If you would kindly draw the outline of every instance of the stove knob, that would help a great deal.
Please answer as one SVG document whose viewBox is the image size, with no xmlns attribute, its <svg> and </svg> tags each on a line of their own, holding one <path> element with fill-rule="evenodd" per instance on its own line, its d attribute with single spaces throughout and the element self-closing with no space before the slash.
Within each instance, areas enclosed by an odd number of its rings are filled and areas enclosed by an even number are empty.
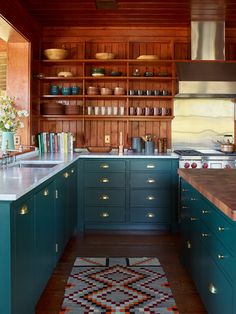
<svg viewBox="0 0 236 314">
<path fill-rule="evenodd" d="M 190 167 L 190 163 L 189 162 L 185 162 L 184 167 L 185 169 L 186 167 L 186 169 Z"/>
<path fill-rule="evenodd" d="M 207 163 L 203 163 L 202 168 L 206 168 L 204 169 L 208 168 L 208 164 Z"/>
<path fill-rule="evenodd" d="M 197 163 L 193 162 L 191 165 L 192 168 L 197 168 Z"/>
<path fill-rule="evenodd" d="M 226 164 L 224 168 L 229 169 L 232 167 L 228 164 L 227 165 Z"/>
</svg>

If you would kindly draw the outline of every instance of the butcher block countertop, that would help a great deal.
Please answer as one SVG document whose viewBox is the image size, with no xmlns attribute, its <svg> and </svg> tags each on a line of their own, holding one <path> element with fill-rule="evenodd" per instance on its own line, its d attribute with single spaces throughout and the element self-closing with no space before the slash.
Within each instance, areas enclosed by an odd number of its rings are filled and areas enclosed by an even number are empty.
<svg viewBox="0 0 236 314">
<path fill-rule="evenodd" d="M 236 169 L 179 169 L 178 171 L 179 175 L 183 178 L 225 214 L 230 218 L 236 222 Z"/>
</svg>

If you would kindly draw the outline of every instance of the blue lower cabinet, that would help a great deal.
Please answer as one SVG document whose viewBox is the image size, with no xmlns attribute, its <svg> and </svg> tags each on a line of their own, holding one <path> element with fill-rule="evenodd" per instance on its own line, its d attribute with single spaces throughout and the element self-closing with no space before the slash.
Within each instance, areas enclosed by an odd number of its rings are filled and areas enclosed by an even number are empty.
<svg viewBox="0 0 236 314">
<path fill-rule="evenodd" d="M 12 246 L 13 244 L 12 253 L 13 254 L 12 261 L 12 290 L 11 292 L 13 297 L 12 302 L 12 309 L 10 313 L 19 314 L 33 314 L 36 301 L 36 295 L 35 286 L 37 283 L 37 275 L 36 277 L 37 269 L 35 264 L 34 249 L 34 202 L 33 197 L 23 201 L 22 203 L 16 205 L 12 208 L 13 214 L 12 237 Z"/>
<path fill-rule="evenodd" d="M 226 217 L 222 212 L 196 191 L 193 187 L 182 180 L 181 185 L 181 237 L 182 259 L 184 264 L 187 268 L 192 277 L 195 284 L 209 314 L 219 314 L 223 313 L 232 314 L 236 313 L 236 309 L 234 300 L 235 298 L 236 272 L 235 268 L 236 258 L 235 246 L 234 246 L 236 235 L 235 222 Z"/>
<path fill-rule="evenodd" d="M 110 222 L 109 229 L 142 230 L 164 230 L 170 230 L 174 224 L 177 224 L 177 162 L 173 159 L 150 158 L 126 158 L 122 159 L 108 158 L 82 158 L 79 162 L 79 197 L 78 226 L 79 230 L 83 231 L 88 228 L 95 228 L 99 226 L 100 230 L 104 224 L 104 229 L 108 228 L 107 222 Z M 105 217 L 102 217 L 100 211 L 105 209 Z M 115 209 L 123 209 L 118 211 Z"/>
<path fill-rule="evenodd" d="M 35 264 L 37 271 L 37 276 L 34 277 L 37 281 L 37 293 L 38 297 L 42 293 L 55 265 L 56 260 L 55 257 L 55 242 L 56 244 L 55 230 L 56 226 L 55 221 L 55 209 L 54 205 L 55 195 L 55 187 L 54 182 L 52 182 L 35 194 L 35 221 L 34 225 L 35 233 L 34 231 L 35 243 Z"/>
</svg>

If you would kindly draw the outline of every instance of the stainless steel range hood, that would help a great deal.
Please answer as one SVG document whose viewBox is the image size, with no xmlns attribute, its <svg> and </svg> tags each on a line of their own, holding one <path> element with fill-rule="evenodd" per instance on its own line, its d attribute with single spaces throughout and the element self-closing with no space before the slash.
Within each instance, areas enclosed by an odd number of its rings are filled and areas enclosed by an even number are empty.
<svg viewBox="0 0 236 314">
<path fill-rule="evenodd" d="M 181 98 L 236 98 L 236 64 L 229 61 L 225 61 L 225 25 L 224 21 L 198 21 L 194 22 L 191 22 L 191 62 L 185 61 L 177 62 L 176 65 L 177 74 L 179 82 L 179 89 L 178 94 L 174 97 Z"/>
</svg>

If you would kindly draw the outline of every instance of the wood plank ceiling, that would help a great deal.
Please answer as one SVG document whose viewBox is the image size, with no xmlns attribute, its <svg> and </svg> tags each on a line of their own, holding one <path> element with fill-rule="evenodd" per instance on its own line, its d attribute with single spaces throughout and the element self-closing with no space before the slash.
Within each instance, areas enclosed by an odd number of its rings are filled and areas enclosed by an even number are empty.
<svg viewBox="0 0 236 314">
<path fill-rule="evenodd" d="M 35 19 L 42 27 L 73 26 L 81 27 L 118 26 L 124 27 L 163 26 L 180 27 L 189 26 L 191 20 L 225 20 L 227 28 L 232 28 L 236 27 L 236 0 L 143 0 L 18 0 L 23 6 Z"/>
</svg>

